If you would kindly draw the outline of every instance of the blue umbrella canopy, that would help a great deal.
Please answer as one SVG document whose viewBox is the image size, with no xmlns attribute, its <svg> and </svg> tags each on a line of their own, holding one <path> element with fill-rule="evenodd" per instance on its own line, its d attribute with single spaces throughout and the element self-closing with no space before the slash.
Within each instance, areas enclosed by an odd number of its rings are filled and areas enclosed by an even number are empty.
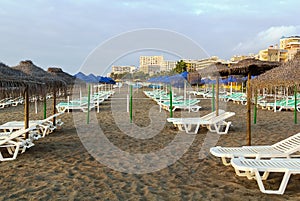
<svg viewBox="0 0 300 201">
<path fill-rule="evenodd" d="M 187 80 L 188 78 L 188 73 L 189 72 L 185 71 L 180 74 L 179 75 L 183 77 L 183 78 Z"/>
<path fill-rule="evenodd" d="M 227 80 L 227 82 L 237 82 L 237 79 L 235 77 L 231 76 L 229 76 Z"/>
<path fill-rule="evenodd" d="M 99 79 L 99 83 L 113 84 L 117 84 L 116 83 L 112 78 L 106 77 L 102 77 L 102 75 Z"/>
<path fill-rule="evenodd" d="M 203 78 L 205 79 L 201 79 L 201 84 L 209 84 L 211 81 L 211 79 L 207 78 Z"/>
</svg>

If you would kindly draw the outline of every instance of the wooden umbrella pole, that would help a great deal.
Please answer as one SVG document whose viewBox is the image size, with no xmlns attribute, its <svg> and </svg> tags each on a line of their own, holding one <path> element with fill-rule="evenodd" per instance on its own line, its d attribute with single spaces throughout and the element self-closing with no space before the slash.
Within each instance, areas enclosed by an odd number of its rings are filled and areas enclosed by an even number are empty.
<svg viewBox="0 0 300 201">
<path fill-rule="evenodd" d="M 25 100 L 24 107 L 24 127 L 26 130 L 29 126 L 29 99 L 28 86 L 26 86 L 24 93 L 24 102 Z M 29 133 L 26 133 L 25 135 L 25 139 L 28 139 L 29 135 Z"/>
<path fill-rule="evenodd" d="M 294 89 L 294 100 L 295 98 L 294 105 L 294 123 L 297 124 L 297 87 L 295 84 Z"/>
<path fill-rule="evenodd" d="M 53 115 L 57 114 L 56 113 L 56 89 L 54 89 L 53 92 Z M 53 125 L 56 126 L 56 119 L 54 116 L 53 121 Z"/>
<path fill-rule="evenodd" d="M 250 82 L 251 78 L 251 74 L 249 71 L 248 75 L 247 86 L 247 145 L 250 146 L 251 146 L 251 86 Z"/>
</svg>

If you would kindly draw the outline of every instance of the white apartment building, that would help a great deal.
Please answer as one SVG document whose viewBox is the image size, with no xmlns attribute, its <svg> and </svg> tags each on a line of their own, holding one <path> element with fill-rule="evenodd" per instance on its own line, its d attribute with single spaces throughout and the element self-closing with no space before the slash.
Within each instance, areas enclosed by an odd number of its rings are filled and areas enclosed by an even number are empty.
<svg viewBox="0 0 300 201">
<path fill-rule="evenodd" d="M 128 73 L 132 73 L 136 71 L 137 69 L 137 67 L 135 66 L 112 66 L 112 73 L 117 74 Z"/>
<path fill-rule="evenodd" d="M 144 72 L 146 74 L 151 74 L 157 71 L 158 67 L 159 68 L 158 72 L 160 72 L 160 69 L 163 65 L 163 60 L 164 62 L 163 56 L 140 56 L 140 71 Z"/>
<path fill-rule="evenodd" d="M 165 61 L 163 61 L 163 63 L 161 67 L 160 71 L 164 71 L 167 72 L 172 70 L 176 67 L 177 61 L 173 61 L 167 60 Z"/>
</svg>

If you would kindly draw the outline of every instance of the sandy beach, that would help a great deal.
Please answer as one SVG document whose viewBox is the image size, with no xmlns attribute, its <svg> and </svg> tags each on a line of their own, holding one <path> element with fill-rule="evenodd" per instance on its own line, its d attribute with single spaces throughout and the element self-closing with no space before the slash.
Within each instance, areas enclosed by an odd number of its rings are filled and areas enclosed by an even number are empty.
<svg viewBox="0 0 300 201">
<path fill-rule="evenodd" d="M 115 121 L 123 121 L 125 130 L 129 123 L 129 117 L 125 110 L 120 110 L 120 119 L 116 120 L 111 108 L 112 99 L 102 103 L 99 114 L 94 111 L 90 114 L 96 117 L 96 121 L 92 117 L 89 127 L 79 129 L 82 134 L 77 135 L 76 125 L 86 124 L 86 113 L 78 112 L 64 114 L 60 117 L 64 123 L 63 127 L 44 138 L 35 141 L 35 146 L 20 155 L 13 161 L 1 162 L 0 193 L 0 200 L 173 200 L 261 200 L 300 200 L 300 175 L 295 175 L 291 177 L 284 195 L 269 195 L 261 193 L 255 180 L 250 180 L 236 176 L 233 168 L 224 166 L 219 158 L 212 156 L 208 151 L 210 143 L 203 143 L 217 134 L 209 134 L 207 129 L 202 128 L 184 154 L 174 163 L 160 170 L 143 174 L 135 174 L 117 171 L 98 161 L 88 152 L 95 153 L 103 147 L 96 137 L 98 131 L 89 129 L 99 126 L 109 141 L 125 152 L 136 153 L 149 153 L 162 149 L 170 143 L 178 133 L 177 129 L 165 121 L 159 134 L 149 139 L 137 139 L 124 134 Z M 300 132 L 299 122 L 296 126 L 293 120 L 293 112 L 289 111 L 276 112 L 258 109 L 257 125 L 252 125 L 252 145 L 270 145 L 296 133 Z M 225 110 L 235 112 L 236 116 L 229 118 L 233 125 L 230 129 L 228 134 L 219 136 L 218 140 L 214 146 L 239 146 L 246 145 L 246 106 L 228 102 Z M 149 113 L 151 109 L 159 111 L 154 101 L 146 98 L 141 89 L 134 92 L 133 123 L 140 127 L 148 127 L 151 123 Z M 23 120 L 23 105 L 11 107 L 0 110 L 0 124 L 15 120 Z M 203 116 L 211 111 L 210 100 L 202 99 L 199 104 L 202 108 L 197 115 Z M 268 180 L 266 186 L 278 186 L 282 178 L 282 174 L 272 174 Z M 34 114 L 34 106 L 33 102 L 30 106 L 30 119 L 39 119 L 43 118 L 42 103 L 39 103 L 39 114 Z M 121 163 L 122 167 L 130 166 L 126 160 L 121 161 L 117 158 L 111 159 Z M 47 114 L 51 115 L 51 100 L 49 100 Z M 91 145 L 86 149 L 82 141 Z M 166 120 L 169 112 L 163 111 Z M 176 111 L 173 115 L 178 116 L 182 113 Z M 86 137 L 82 132 L 86 128 Z M 113 98 L 119 96 L 117 91 Z M 157 122 L 162 115 L 158 115 Z M 298 123 L 300 119 L 298 114 Z"/>
</svg>

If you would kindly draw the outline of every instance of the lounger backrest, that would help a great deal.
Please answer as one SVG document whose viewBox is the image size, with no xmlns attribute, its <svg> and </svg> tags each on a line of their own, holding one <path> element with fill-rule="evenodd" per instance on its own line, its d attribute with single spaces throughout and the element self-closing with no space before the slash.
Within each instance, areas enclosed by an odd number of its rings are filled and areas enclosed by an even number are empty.
<svg viewBox="0 0 300 201">
<path fill-rule="evenodd" d="M 299 133 L 297 134 L 296 134 L 287 138 L 288 139 L 283 140 L 272 145 L 275 149 L 281 151 L 285 153 L 293 153 L 297 151 L 300 151 L 300 133 Z"/>
<path fill-rule="evenodd" d="M 5 138 L 0 140 L 0 145 L 4 144 L 9 141 L 13 139 L 21 136 L 30 131 L 31 131 L 36 128 L 36 126 L 32 126 L 32 127 L 26 129 L 22 129 L 15 131 Z"/>
<path fill-rule="evenodd" d="M 54 118 L 59 116 L 64 113 L 62 111 L 61 113 L 57 113 L 51 116 L 50 116 L 43 120 L 41 120 L 41 122 L 45 122 L 50 121 Z"/>
<path fill-rule="evenodd" d="M 220 114 L 221 115 L 215 117 L 210 120 L 210 124 L 211 122 L 212 124 L 220 122 L 225 120 L 226 119 L 231 117 L 235 115 L 235 113 L 233 112 L 227 112 Z"/>
<path fill-rule="evenodd" d="M 212 112 L 206 115 L 201 117 L 202 120 L 206 120 L 209 121 L 213 118 L 216 117 L 216 111 Z M 225 113 L 225 111 L 223 110 L 219 110 L 219 115 Z"/>
</svg>

